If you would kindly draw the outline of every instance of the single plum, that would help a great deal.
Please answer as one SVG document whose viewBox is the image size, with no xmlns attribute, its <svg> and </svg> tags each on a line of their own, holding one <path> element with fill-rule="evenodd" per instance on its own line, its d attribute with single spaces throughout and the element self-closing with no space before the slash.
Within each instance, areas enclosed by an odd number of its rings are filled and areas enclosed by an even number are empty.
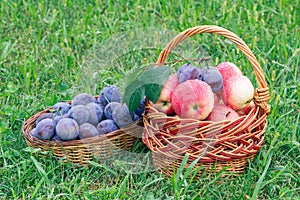
<svg viewBox="0 0 300 200">
<path fill-rule="evenodd" d="M 36 128 L 34 128 L 29 132 L 30 134 L 31 135 L 35 137 L 36 137 Z"/>
<path fill-rule="evenodd" d="M 113 120 L 109 119 L 108 119 L 101 121 L 97 126 L 97 127 L 99 134 L 106 134 L 112 132 L 119 129 L 118 128 L 118 127 Z"/>
<path fill-rule="evenodd" d="M 35 133 L 36 137 L 42 140 L 47 140 L 51 139 L 51 138 L 55 133 L 55 124 L 54 120 L 47 118 L 42 120 L 37 124 Z"/>
<path fill-rule="evenodd" d="M 143 98 L 140 103 L 137 109 L 135 110 L 134 111 L 135 114 L 141 117 L 144 112 L 145 108 L 145 98 Z"/>
<path fill-rule="evenodd" d="M 61 139 L 66 141 L 73 140 L 77 138 L 79 134 L 79 128 L 78 124 L 75 120 L 68 118 L 64 118 L 60 120 L 56 126 L 56 133 Z"/>
<path fill-rule="evenodd" d="M 90 137 L 93 137 L 99 135 L 99 133 L 96 127 L 89 123 L 85 123 L 81 125 L 80 124 L 79 131 L 79 138 L 82 139 Z"/>
<path fill-rule="evenodd" d="M 112 114 L 114 109 L 119 106 L 121 105 L 121 103 L 115 102 L 109 102 L 111 103 L 107 104 L 104 110 L 104 114 L 107 120 L 108 119 L 112 119 Z"/>
<path fill-rule="evenodd" d="M 53 119 L 57 116 L 56 115 L 55 113 L 44 113 L 40 115 L 37 119 L 35 123 L 37 125 L 41 120 L 49 118 L 49 119 Z"/>
<path fill-rule="evenodd" d="M 120 90 L 117 86 L 113 85 L 111 85 L 104 87 L 101 91 L 99 96 L 99 100 L 105 107 L 108 103 L 113 102 L 117 102 L 121 103 L 122 101 L 122 95 Z"/>
<path fill-rule="evenodd" d="M 133 121 L 136 121 L 140 119 L 142 117 L 138 115 L 134 112 L 131 112 L 130 114 Z"/>
<path fill-rule="evenodd" d="M 88 121 L 90 117 L 90 113 L 86 107 L 87 106 L 81 105 L 75 105 L 77 106 L 73 106 L 68 113 L 68 117 L 75 120 L 79 125 L 83 124 L 84 123 L 88 122 Z"/>
<path fill-rule="evenodd" d="M 65 102 L 60 102 L 56 103 L 53 107 L 53 110 L 54 108 L 58 116 L 59 115 L 63 115 L 65 114 L 70 110 L 71 106 L 71 105 Z"/>
<path fill-rule="evenodd" d="M 202 75 L 201 74 L 201 70 L 198 68 L 197 68 L 190 64 L 184 64 L 178 69 L 177 74 L 178 79 L 179 83 L 186 82 L 184 81 L 190 80 L 197 79 L 201 80 Z"/>
<path fill-rule="evenodd" d="M 112 117 L 114 121 L 118 126 L 118 127 L 122 128 L 127 126 L 132 123 L 133 123 L 133 121 L 130 114 L 129 110 L 126 104 L 122 104 L 118 106 L 113 110 Z"/>
<path fill-rule="evenodd" d="M 223 87 L 223 79 L 221 74 L 217 68 L 213 67 L 204 67 L 206 68 L 202 68 L 201 70 L 203 78 L 203 81 L 207 83 L 211 88 L 214 93 L 217 93 L 221 91 Z"/>
<path fill-rule="evenodd" d="M 87 105 L 89 103 L 96 102 L 96 101 L 95 97 L 91 96 L 90 94 L 82 93 L 80 94 L 79 94 L 73 98 L 72 102 L 72 106 L 81 105 Z"/>
<path fill-rule="evenodd" d="M 87 111 L 88 109 L 90 116 L 89 114 L 89 118 L 88 122 L 95 126 L 97 126 L 98 123 L 102 120 L 103 116 L 103 111 L 102 107 L 98 104 L 94 103 L 90 103 L 86 105 Z"/>
</svg>

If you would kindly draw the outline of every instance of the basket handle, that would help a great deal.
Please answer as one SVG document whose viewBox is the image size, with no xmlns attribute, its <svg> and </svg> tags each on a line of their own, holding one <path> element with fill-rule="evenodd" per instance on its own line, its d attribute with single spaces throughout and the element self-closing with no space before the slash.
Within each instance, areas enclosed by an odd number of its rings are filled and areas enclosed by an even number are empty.
<svg viewBox="0 0 300 200">
<path fill-rule="evenodd" d="M 255 103 L 264 109 L 269 114 L 270 108 L 268 104 L 269 96 L 269 89 L 266 82 L 263 70 L 262 69 L 256 58 L 250 49 L 242 39 L 232 32 L 226 29 L 222 28 L 218 26 L 210 25 L 204 25 L 202 26 L 197 26 L 186 30 L 182 32 L 173 38 L 165 47 L 160 54 L 156 63 L 161 66 L 166 60 L 168 56 L 174 47 L 176 47 L 179 43 L 183 41 L 188 37 L 198 34 L 205 33 L 209 33 L 221 35 L 232 41 L 236 45 L 238 49 L 242 51 L 247 58 L 251 65 L 255 73 L 258 84 L 258 88 L 255 91 L 254 99 Z"/>
</svg>

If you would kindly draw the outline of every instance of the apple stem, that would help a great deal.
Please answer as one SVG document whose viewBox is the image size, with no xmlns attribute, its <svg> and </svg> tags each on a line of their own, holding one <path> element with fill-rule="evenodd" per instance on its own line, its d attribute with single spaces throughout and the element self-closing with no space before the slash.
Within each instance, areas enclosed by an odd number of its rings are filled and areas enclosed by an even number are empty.
<svg viewBox="0 0 300 200">
<path fill-rule="evenodd" d="M 228 117 L 231 112 L 230 111 L 224 116 Z"/>
</svg>

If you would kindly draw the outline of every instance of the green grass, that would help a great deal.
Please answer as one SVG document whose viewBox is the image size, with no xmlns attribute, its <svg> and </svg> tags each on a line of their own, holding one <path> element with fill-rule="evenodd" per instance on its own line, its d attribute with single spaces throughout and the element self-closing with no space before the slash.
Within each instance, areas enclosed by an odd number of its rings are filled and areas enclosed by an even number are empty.
<svg viewBox="0 0 300 200">
<path fill-rule="evenodd" d="M 167 199 L 300 199 L 300 193 L 300 75 L 300 1 L 285 0 L 265 1 L 205 1 L 201 2 L 184 1 L 180 3 L 154 0 L 147 3 L 140 1 L 127 3 L 123 0 L 103 2 L 99 1 L 41 1 L 19 1 L 1 0 L 0 5 L 0 157 L 0 199 Z M 211 175 L 201 177 L 198 181 L 182 180 L 175 173 L 172 179 L 155 172 L 132 174 L 123 172 L 113 173 L 100 164 L 89 167 L 78 167 L 55 160 L 32 156 L 31 152 L 26 150 L 26 144 L 20 130 L 25 120 L 35 113 L 61 100 L 69 100 L 80 91 L 86 90 L 97 92 L 105 84 L 121 84 L 125 72 L 132 67 L 155 62 L 160 50 L 130 54 L 131 49 L 127 49 L 129 55 L 119 58 L 118 62 L 112 62 L 108 64 L 117 67 L 113 70 L 105 68 L 99 72 L 101 77 L 96 88 L 80 88 L 76 90 L 74 84 L 80 85 L 79 77 L 88 55 L 97 54 L 96 49 L 105 52 L 106 46 L 97 47 L 114 36 L 132 30 L 152 27 L 158 30 L 164 28 L 178 33 L 190 27 L 207 24 L 219 25 L 232 31 L 241 37 L 253 51 L 263 68 L 270 90 L 271 113 L 268 117 L 268 126 L 265 137 L 265 143 L 254 160 L 249 166 L 245 173 L 234 180 Z M 194 38 L 212 57 L 213 62 L 230 60 L 242 67 L 245 74 L 255 81 L 249 62 L 235 47 L 223 38 L 206 34 Z M 159 42 L 161 49 L 169 40 Z M 101 53 L 95 56 L 101 59 Z"/>
</svg>

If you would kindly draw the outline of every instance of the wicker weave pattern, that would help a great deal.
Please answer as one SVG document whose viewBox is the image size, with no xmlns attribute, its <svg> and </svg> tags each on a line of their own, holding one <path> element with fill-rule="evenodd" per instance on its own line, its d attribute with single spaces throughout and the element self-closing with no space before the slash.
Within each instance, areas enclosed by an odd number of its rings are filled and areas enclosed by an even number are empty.
<svg viewBox="0 0 300 200">
<path fill-rule="evenodd" d="M 179 34 L 171 41 L 166 46 L 159 56 L 157 62 L 158 66 L 163 64 L 174 47 L 187 38 L 196 34 L 205 33 L 209 33 L 218 34 L 224 36 L 233 42 L 246 56 L 252 66 L 257 78 L 258 86 L 255 90 L 254 99 L 255 106 L 248 115 L 240 117 L 233 121 L 212 122 L 210 121 L 201 121 L 193 119 L 185 119 L 167 116 L 152 107 L 151 102 L 147 101 L 146 112 L 144 119 L 144 123 L 145 127 L 143 135 L 143 141 L 152 152 L 154 166 L 159 168 L 164 174 L 171 175 L 174 170 L 179 167 L 184 156 L 188 153 L 190 164 L 195 158 L 201 157 L 196 166 L 204 166 L 207 170 L 211 170 L 214 164 L 217 172 L 225 166 L 229 166 L 228 171 L 239 173 L 244 171 L 247 163 L 247 159 L 252 160 L 255 155 L 263 144 L 267 124 L 266 118 L 271 109 L 268 104 L 269 94 L 269 90 L 267 86 L 263 72 L 257 60 L 247 45 L 235 34 L 221 27 L 208 25 L 206 26 L 199 26 L 188 29 Z"/>
<path fill-rule="evenodd" d="M 28 146 L 36 148 L 40 148 L 46 151 L 52 151 L 55 156 L 59 158 L 66 157 L 63 161 L 70 161 L 68 162 L 84 165 L 88 165 L 91 160 L 95 158 L 100 162 L 117 154 L 122 151 L 130 149 L 134 144 L 137 139 L 141 137 L 140 135 L 143 131 L 143 127 L 140 121 L 129 126 L 123 129 L 120 129 L 110 133 L 80 140 L 64 141 L 61 142 L 41 140 L 32 136 L 30 132 L 35 126 L 35 122 L 40 115 L 44 113 L 49 112 L 51 108 L 49 108 L 34 115 L 27 120 L 24 124 L 22 128 L 22 132 Z"/>
</svg>

